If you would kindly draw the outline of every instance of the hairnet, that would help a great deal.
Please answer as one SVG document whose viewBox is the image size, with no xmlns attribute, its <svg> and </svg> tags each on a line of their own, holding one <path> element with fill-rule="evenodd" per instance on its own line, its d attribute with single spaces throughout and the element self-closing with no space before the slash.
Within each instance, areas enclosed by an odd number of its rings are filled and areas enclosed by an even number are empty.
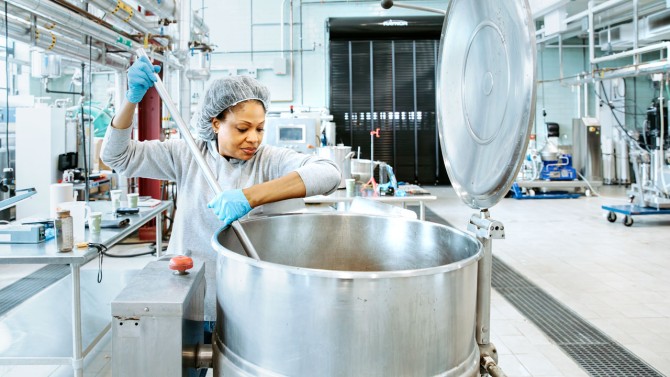
<svg viewBox="0 0 670 377">
<path fill-rule="evenodd" d="M 270 93 L 267 87 L 257 80 L 249 76 L 231 76 L 214 80 L 209 85 L 204 96 L 201 100 L 197 110 L 191 120 L 191 125 L 195 132 L 197 137 L 207 141 L 215 138 L 215 134 L 212 127 L 212 119 L 216 117 L 223 111 L 241 102 L 254 99 L 261 101 L 267 113 L 270 99 Z"/>
</svg>

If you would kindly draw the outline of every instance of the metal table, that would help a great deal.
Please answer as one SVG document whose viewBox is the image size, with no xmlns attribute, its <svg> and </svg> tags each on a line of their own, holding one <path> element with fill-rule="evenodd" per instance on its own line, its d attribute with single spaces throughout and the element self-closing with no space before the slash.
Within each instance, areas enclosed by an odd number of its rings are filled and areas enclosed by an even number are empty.
<svg viewBox="0 0 670 377">
<path fill-rule="evenodd" d="M 0 364 L 49 365 L 65 365 L 71 362 L 75 376 L 79 377 L 83 376 L 83 359 L 87 354 L 109 329 L 109 325 L 105 327 L 102 333 L 93 339 L 86 352 L 82 352 L 82 312 L 80 286 L 80 267 L 98 255 L 95 248 L 77 249 L 62 253 L 57 251 L 55 238 L 43 243 L 37 244 L 0 244 L 0 264 L 69 264 L 71 269 L 72 327 L 72 357 L 24 356 L 17 356 L 8 350 L 0 351 Z M 86 230 L 86 238 L 88 242 L 101 243 L 110 248 L 131 234 L 141 226 L 156 218 L 156 253 L 160 257 L 162 246 L 162 213 L 173 205 L 171 201 L 164 201 L 153 207 L 141 207 L 139 214 L 123 216 L 130 219 L 130 224 L 122 228 L 105 228 L 98 234 L 91 234 Z M 114 218 L 110 202 L 89 202 L 92 211 L 98 211 L 103 213 L 103 219 Z"/>
<path fill-rule="evenodd" d="M 358 187 L 354 192 L 354 196 L 348 196 L 345 190 L 338 190 L 329 195 L 318 195 L 304 198 L 304 202 L 307 204 L 323 204 L 348 203 L 352 202 L 355 197 L 363 197 L 366 199 L 387 203 L 401 203 L 404 209 L 408 203 L 418 203 L 419 207 L 419 220 L 425 220 L 425 201 L 432 201 L 437 199 L 437 197 L 433 195 L 418 195 L 396 196 L 379 196 L 365 195 L 366 191 L 362 192 Z"/>
</svg>

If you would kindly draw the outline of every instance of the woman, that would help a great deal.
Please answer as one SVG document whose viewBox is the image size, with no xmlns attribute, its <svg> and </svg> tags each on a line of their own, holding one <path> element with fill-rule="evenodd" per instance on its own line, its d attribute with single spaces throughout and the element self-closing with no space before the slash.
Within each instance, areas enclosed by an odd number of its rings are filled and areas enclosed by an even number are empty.
<svg viewBox="0 0 670 377">
<path fill-rule="evenodd" d="M 176 182 L 179 194 L 179 204 L 168 249 L 169 254 L 190 255 L 205 262 L 207 285 L 205 304 L 205 321 L 215 321 L 216 279 L 216 254 L 210 243 L 214 232 L 243 216 L 257 206 L 286 199 L 331 193 L 338 188 L 340 173 L 336 165 L 329 160 L 298 153 L 288 149 L 261 145 L 266 112 L 269 105 L 269 91 L 264 85 L 251 77 L 239 76 L 214 80 L 208 88 L 192 121 L 192 126 L 197 132 L 199 150 L 224 192 L 217 195 L 210 189 L 204 175 L 184 140 L 153 141 L 137 142 L 130 139 L 135 107 L 156 80 L 154 73 L 161 67 L 151 65 L 147 58 L 139 58 L 128 70 L 128 89 L 126 99 L 108 129 L 102 146 L 101 157 L 106 164 L 125 176 L 152 178 Z"/>
</svg>

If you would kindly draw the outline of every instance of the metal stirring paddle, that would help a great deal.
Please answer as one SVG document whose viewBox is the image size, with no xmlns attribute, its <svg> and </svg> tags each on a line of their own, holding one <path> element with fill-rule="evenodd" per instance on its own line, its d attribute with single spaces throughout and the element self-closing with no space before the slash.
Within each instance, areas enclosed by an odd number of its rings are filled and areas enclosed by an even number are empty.
<svg viewBox="0 0 670 377">
<path fill-rule="evenodd" d="M 157 80 L 154 84 L 160 97 L 165 103 L 194 157 L 198 165 L 204 174 L 207 181 L 210 187 L 217 195 L 222 192 L 221 188 L 203 157 L 200 153 L 197 147 L 188 127 L 180 115 L 176 106 L 172 100 L 160 77 L 155 73 Z M 256 260 L 261 260 L 239 221 L 235 221 L 230 225 L 240 241 L 245 253 L 250 257 Z M 135 54 L 139 57 L 144 57 L 148 58 L 146 51 L 142 48 L 138 48 Z"/>
</svg>

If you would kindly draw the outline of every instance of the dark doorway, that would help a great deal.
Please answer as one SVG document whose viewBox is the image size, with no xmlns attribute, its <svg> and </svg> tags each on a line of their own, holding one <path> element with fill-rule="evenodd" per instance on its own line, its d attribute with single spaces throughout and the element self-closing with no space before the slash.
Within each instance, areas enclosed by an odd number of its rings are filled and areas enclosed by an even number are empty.
<svg viewBox="0 0 670 377">
<path fill-rule="evenodd" d="M 410 30 L 380 33 L 378 24 L 367 19 L 330 20 L 330 109 L 336 124 L 337 142 L 352 146 L 355 152 L 360 146 L 361 158 L 370 158 L 371 146 L 370 131 L 380 127 L 381 138 L 374 138 L 374 159 L 386 162 L 394 168 L 398 180 L 413 183 L 428 184 L 449 183 L 441 153 L 436 123 L 436 67 L 442 18 L 427 17 L 424 25 Z M 424 30 L 417 35 L 417 29 Z M 359 24 L 352 26 L 358 20 Z"/>
</svg>

